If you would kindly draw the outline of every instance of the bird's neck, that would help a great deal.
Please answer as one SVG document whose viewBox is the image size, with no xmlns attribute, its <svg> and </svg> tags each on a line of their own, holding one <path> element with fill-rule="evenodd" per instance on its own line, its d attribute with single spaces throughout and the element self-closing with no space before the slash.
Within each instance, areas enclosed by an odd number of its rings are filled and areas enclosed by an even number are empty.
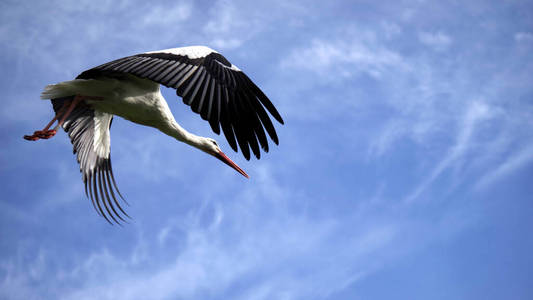
<svg viewBox="0 0 533 300">
<path fill-rule="evenodd" d="M 160 112 L 161 118 L 154 127 L 156 127 L 160 130 L 166 134 L 175 138 L 179 141 L 183 142 L 204 151 L 203 147 L 205 138 L 193 134 L 189 132 L 180 126 L 176 121 L 170 110 L 166 101 L 158 89 L 156 96 L 156 101 L 159 105 Z"/>
<path fill-rule="evenodd" d="M 203 150 L 202 148 L 204 137 L 198 136 L 189 132 L 180 126 L 176 121 L 172 121 L 167 128 L 161 129 L 164 133 L 175 138 L 179 141 L 188 144 L 201 150 Z"/>
</svg>

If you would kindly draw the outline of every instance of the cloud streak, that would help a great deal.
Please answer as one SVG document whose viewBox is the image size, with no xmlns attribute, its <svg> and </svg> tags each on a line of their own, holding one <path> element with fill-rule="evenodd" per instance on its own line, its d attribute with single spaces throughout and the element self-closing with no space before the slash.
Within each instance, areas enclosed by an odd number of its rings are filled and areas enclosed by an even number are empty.
<svg viewBox="0 0 533 300">
<path fill-rule="evenodd" d="M 477 183 L 475 184 L 474 189 L 479 190 L 488 189 L 492 185 L 498 181 L 503 179 L 521 168 L 525 168 L 530 164 L 533 159 L 533 145 L 529 145 L 524 148 L 519 150 L 512 153 L 501 163 L 496 167 L 479 179 Z"/>
<path fill-rule="evenodd" d="M 302 49 L 298 49 L 281 62 L 281 68 L 301 68 L 310 71 L 323 78 L 325 74 L 331 80 L 339 80 L 339 78 L 349 78 L 360 72 L 363 72 L 377 78 L 381 77 L 384 72 L 391 68 L 398 68 L 405 69 L 407 66 L 398 54 L 385 48 L 365 43 L 355 39 L 341 40 L 336 41 L 316 39 Z"/>
<path fill-rule="evenodd" d="M 428 189 L 431 184 L 447 169 L 459 160 L 469 151 L 470 146 L 475 130 L 479 123 L 484 121 L 490 117 L 490 109 L 487 105 L 480 102 L 473 102 L 467 111 L 458 132 L 455 145 L 451 148 L 446 155 L 433 169 L 430 173 L 404 200 L 407 203 L 411 203 L 421 196 L 424 191 Z"/>
</svg>

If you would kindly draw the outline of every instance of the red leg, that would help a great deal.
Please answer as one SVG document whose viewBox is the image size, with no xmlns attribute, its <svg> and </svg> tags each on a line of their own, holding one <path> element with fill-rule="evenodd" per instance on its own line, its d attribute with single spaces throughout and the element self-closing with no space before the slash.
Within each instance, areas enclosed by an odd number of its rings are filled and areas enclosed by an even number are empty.
<svg viewBox="0 0 533 300">
<path fill-rule="evenodd" d="M 48 139 L 52 137 L 56 134 L 59 127 L 63 124 L 66 119 L 72 112 L 79 102 L 85 99 L 96 100 L 103 100 L 103 97 L 96 97 L 76 95 L 70 104 L 64 103 L 58 112 L 50 122 L 46 126 L 43 130 L 35 131 L 33 135 L 25 135 L 24 139 L 31 141 L 35 141 L 39 139 Z M 61 117 L 54 129 L 49 130 L 50 126 L 60 117 Z M 62 112 L 68 110 L 64 114 Z"/>
<path fill-rule="evenodd" d="M 33 135 L 26 135 L 25 134 L 24 139 L 31 141 L 35 141 L 41 139 L 47 139 L 52 137 L 56 133 L 55 130 L 49 130 L 50 126 L 60 117 L 67 108 L 69 105 L 68 103 L 64 103 L 60 109 L 56 114 L 52 120 L 47 124 L 43 130 L 39 130 L 34 132 Z"/>
<path fill-rule="evenodd" d="M 31 136 L 25 135 L 24 137 L 25 139 L 34 141 L 40 139 L 38 138 L 43 138 L 45 139 L 50 138 L 49 133 L 50 135 L 50 130 L 48 130 L 53 123 L 57 120 L 59 116 L 61 116 L 67 107 L 67 105 L 63 104 L 59 111 L 57 113 L 54 117 L 46 126 L 46 127 L 39 131 L 35 131 L 33 135 Z"/>
<path fill-rule="evenodd" d="M 39 132 L 36 132 L 33 134 L 42 139 L 48 139 L 56 135 L 58 129 L 64 122 L 76 106 L 82 99 L 81 97 L 75 96 L 74 100 L 70 103 L 67 110 L 63 115 L 61 119 L 55 127 L 51 130 L 47 130 L 49 127 Z M 66 105 L 62 106 L 66 108 Z"/>
</svg>

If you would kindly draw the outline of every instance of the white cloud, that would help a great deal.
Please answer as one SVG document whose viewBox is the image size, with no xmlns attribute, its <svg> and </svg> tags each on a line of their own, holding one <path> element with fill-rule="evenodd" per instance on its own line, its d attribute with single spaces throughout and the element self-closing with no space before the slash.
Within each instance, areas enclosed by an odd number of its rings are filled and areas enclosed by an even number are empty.
<svg viewBox="0 0 533 300">
<path fill-rule="evenodd" d="M 5 296 L 17 289 L 31 298 L 36 294 L 63 299 L 136 299 L 140 298 L 161 299 L 175 298 L 186 299 L 202 298 L 208 295 L 230 295 L 235 299 L 306 299 L 310 297 L 327 297 L 343 290 L 383 267 L 389 261 L 405 254 L 411 249 L 425 246 L 431 239 L 411 244 L 406 242 L 405 234 L 416 229 L 413 225 L 388 214 L 383 202 L 372 200 L 373 204 L 359 209 L 352 214 L 335 218 L 311 216 L 304 212 L 292 211 L 288 203 L 309 198 L 281 183 L 268 165 L 264 165 L 252 184 L 230 201 L 216 201 L 216 195 L 223 191 L 215 191 L 185 217 L 177 216 L 165 226 L 155 228 L 155 233 L 146 232 L 139 234 L 132 250 L 118 251 L 104 247 L 90 253 L 77 256 L 73 264 L 58 263 L 63 260 L 54 253 L 41 251 L 29 266 L 25 262 L 14 265 L 4 260 L 0 263 L 3 272 L 11 264 L 9 276 L 3 278 L 0 285 L 5 288 L 0 294 Z M 44 291 L 32 284 L 35 279 L 43 283 Z M 62 286 L 45 284 L 50 280 L 62 282 Z M 180 243 L 172 242 L 174 236 L 181 236 Z M 241 289 L 236 289 L 244 281 L 247 285 Z M 224 189 L 227 184 L 222 183 L 217 189 Z M 138 228 L 149 229 L 143 223 Z M 158 253 L 165 253 L 164 257 L 158 257 Z"/>
<path fill-rule="evenodd" d="M 533 33 L 529 32 L 517 32 L 519 33 L 515 33 L 514 36 L 515 41 L 520 42 L 529 42 L 533 41 Z"/>
<path fill-rule="evenodd" d="M 209 40 L 208 44 L 220 50 L 232 49 L 238 47 L 262 30 L 267 21 L 259 15 L 253 11 L 246 10 L 246 15 L 240 7 L 247 4 L 233 2 L 221 1 L 216 1 L 208 13 L 212 16 L 202 29 Z"/>
<path fill-rule="evenodd" d="M 382 29 L 383 27 L 384 34 L 386 38 L 390 39 L 394 37 L 398 37 L 402 32 L 403 30 L 399 24 L 392 22 L 386 21 L 382 21 L 381 24 Z"/>
<path fill-rule="evenodd" d="M 176 25 L 188 19 L 192 12 L 192 7 L 191 3 L 183 1 L 174 4 L 174 7 L 162 6 L 155 6 L 151 7 L 151 10 L 146 13 L 142 19 L 145 25 L 149 25 L 168 26 L 172 24 Z"/>
<path fill-rule="evenodd" d="M 448 35 L 442 32 L 431 33 L 427 32 L 423 32 L 419 34 L 419 40 L 424 44 L 434 49 L 435 50 L 439 51 L 447 49 L 452 43 L 452 38 Z"/>
<path fill-rule="evenodd" d="M 491 171 L 487 173 L 476 183 L 474 189 L 479 190 L 486 189 L 496 182 L 503 179 L 507 176 L 511 174 L 521 168 L 523 168 L 529 164 L 533 161 L 533 144 L 525 147 L 510 154 L 504 161 Z"/>
<path fill-rule="evenodd" d="M 239 47 L 243 42 L 243 40 L 237 38 L 221 39 L 216 39 L 216 38 L 211 42 L 213 46 L 214 47 L 218 49 L 231 49 Z"/>
<path fill-rule="evenodd" d="M 381 78 L 382 74 L 392 68 L 409 69 L 399 54 L 384 47 L 354 38 L 339 40 L 314 39 L 310 44 L 295 50 L 285 59 L 281 63 L 281 68 L 300 68 L 310 71 L 323 78 L 339 80 L 339 76 L 342 78 L 349 78 L 361 72 L 366 73 L 377 78 Z"/>
<path fill-rule="evenodd" d="M 229 50 L 237 48 L 250 41 L 260 38 L 266 38 L 262 34 L 269 31 L 274 27 L 277 27 L 280 22 L 286 27 L 294 27 L 301 26 L 301 16 L 307 16 L 312 12 L 307 5 L 292 2 L 275 0 L 266 2 L 260 1 L 248 1 L 238 0 L 232 1 L 218 0 L 210 4 L 208 12 L 209 17 L 207 22 L 203 25 L 202 30 L 203 34 L 208 41 L 207 44 L 214 47 L 218 50 Z M 250 50 L 256 45 L 251 45 Z"/>
<path fill-rule="evenodd" d="M 392 119 L 386 123 L 380 133 L 376 134 L 377 137 L 370 141 L 370 144 L 368 150 L 368 155 L 377 157 L 381 156 L 387 152 L 393 146 L 395 142 L 407 135 L 409 130 L 408 126 L 412 124 L 404 124 L 407 123 L 399 119 Z"/>
<path fill-rule="evenodd" d="M 445 156 L 432 170 L 429 175 L 420 183 L 413 190 L 404 200 L 407 203 L 411 203 L 417 199 L 443 172 L 455 163 L 469 150 L 472 138 L 479 123 L 488 119 L 491 115 L 491 111 L 489 106 L 481 102 L 476 101 L 471 103 L 460 125 L 456 139 L 455 145 L 449 149 L 448 153 Z"/>
<path fill-rule="evenodd" d="M 204 31 L 215 34 L 229 34 L 234 31 L 240 27 L 245 26 L 245 22 L 241 19 L 238 13 L 238 9 L 233 3 L 229 2 L 221 1 L 217 1 L 211 10 L 211 13 L 213 17 L 210 21 L 206 23 L 204 27 Z"/>
<path fill-rule="evenodd" d="M 239 235 L 245 233 L 236 243 L 228 243 L 217 236 L 225 235 L 221 228 L 211 231 L 195 228 L 188 231 L 186 247 L 176 258 L 149 272 L 138 271 L 130 272 L 143 266 L 134 263 L 132 259 L 115 257 L 106 250 L 91 255 L 88 260 L 70 275 L 79 278 L 90 278 L 85 283 L 83 288 L 64 295 L 62 299 L 90 299 L 96 297 L 100 299 L 135 299 L 147 297 L 154 299 L 166 299 L 170 297 L 185 299 L 195 298 L 207 294 L 223 294 L 228 292 L 227 288 L 246 277 L 259 277 L 257 281 L 248 286 L 242 294 L 236 293 L 236 299 L 257 299 L 278 298 L 290 295 L 290 299 L 299 299 L 313 295 L 328 295 L 345 288 L 362 277 L 362 271 L 355 271 L 347 265 L 339 263 L 339 258 L 350 264 L 356 262 L 358 269 L 368 270 L 364 257 L 378 251 L 390 243 L 394 237 L 388 229 L 365 230 L 361 237 L 355 236 L 340 244 L 327 249 L 323 247 L 339 228 L 336 225 L 302 219 L 294 221 L 284 220 L 278 224 L 271 222 L 265 225 L 247 224 L 260 230 L 241 228 Z M 330 250 L 337 258 L 334 262 L 327 258 Z M 107 272 L 103 278 L 94 277 L 89 274 L 101 274 Z M 298 270 L 305 271 L 306 276 L 297 276 Z M 62 279 L 68 281 L 73 279 L 68 276 Z M 271 276 L 271 271 L 278 276 Z M 281 221 L 278 217 L 274 221 Z"/>
</svg>

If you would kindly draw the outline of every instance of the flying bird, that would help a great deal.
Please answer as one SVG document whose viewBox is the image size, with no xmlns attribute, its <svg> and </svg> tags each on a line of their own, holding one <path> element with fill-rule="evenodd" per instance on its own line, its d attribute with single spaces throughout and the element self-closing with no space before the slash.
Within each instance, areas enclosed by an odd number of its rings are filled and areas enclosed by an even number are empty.
<svg viewBox="0 0 533 300">
<path fill-rule="evenodd" d="M 176 94 L 196 113 L 209 122 L 213 131 L 218 135 L 222 131 L 232 149 L 237 152 L 239 147 L 246 160 L 250 159 L 250 149 L 256 158 L 260 158 L 260 148 L 267 153 L 269 149 L 267 134 L 275 144 L 279 144 L 277 135 L 269 114 L 282 125 L 284 121 L 268 97 L 237 67 L 216 51 L 204 46 L 189 46 L 142 53 L 114 60 L 85 71 L 72 80 L 46 86 L 41 95 L 41 99 L 50 99 L 55 113 L 54 118 L 41 130 L 36 131 L 31 135 L 25 135 L 24 139 L 31 141 L 52 138 L 61 126 L 70 137 L 79 164 L 86 195 L 91 201 L 96 211 L 110 223 L 119 223 L 129 217 L 117 200 L 118 196 L 125 201 L 119 191 L 112 171 L 110 153 L 110 126 L 115 115 L 136 123 L 156 128 L 164 133 L 217 158 L 244 176 L 249 177 L 242 169 L 224 154 L 214 139 L 195 135 L 182 128 L 176 121 L 160 91 L 160 85 L 176 89 Z M 50 128 L 57 120 L 57 126 Z"/>
</svg>

